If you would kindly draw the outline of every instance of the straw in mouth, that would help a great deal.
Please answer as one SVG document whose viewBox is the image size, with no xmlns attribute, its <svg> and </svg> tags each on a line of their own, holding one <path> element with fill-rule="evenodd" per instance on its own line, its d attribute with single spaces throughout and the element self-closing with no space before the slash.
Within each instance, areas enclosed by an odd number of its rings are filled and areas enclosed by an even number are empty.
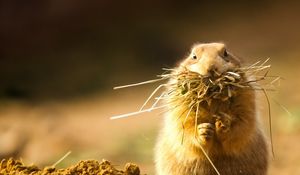
<svg viewBox="0 0 300 175">
<path fill-rule="evenodd" d="M 212 98 L 219 99 L 224 101 L 235 95 L 235 91 L 239 88 L 243 88 L 251 90 L 270 91 L 275 91 L 277 86 L 282 78 L 278 76 L 269 76 L 268 73 L 271 66 L 269 65 L 265 65 L 269 59 L 263 62 L 259 61 L 251 65 L 234 69 L 214 77 L 204 76 L 194 72 L 189 71 L 185 68 L 181 67 L 173 69 L 162 68 L 165 72 L 163 74 L 156 76 L 159 78 L 138 83 L 114 87 L 114 89 L 119 89 L 161 82 L 154 90 L 146 100 L 139 110 L 131 113 L 114 116 L 110 119 L 117 119 L 132 116 L 162 108 L 169 106 L 169 107 L 176 106 L 176 99 L 185 99 L 186 103 L 193 101 L 199 103 L 202 101 L 206 101 Z M 161 105 L 161 99 L 170 103 L 167 105 Z M 147 109 L 146 106 L 154 99 L 154 103 Z M 251 79 L 247 79 L 243 77 L 251 77 Z"/>
</svg>

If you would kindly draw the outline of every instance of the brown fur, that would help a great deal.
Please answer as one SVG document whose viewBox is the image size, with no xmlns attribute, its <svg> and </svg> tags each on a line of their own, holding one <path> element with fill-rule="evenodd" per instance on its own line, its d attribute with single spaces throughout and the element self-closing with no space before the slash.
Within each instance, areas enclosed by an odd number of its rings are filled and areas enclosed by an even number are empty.
<svg viewBox="0 0 300 175">
<path fill-rule="evenodd" d="M 188 118 L 185 120 L 189 107 L 183 104 L 179 107 L 166 113 L 164 120 L 164 126 L 160 133 L 155 150 L 155 156 L 157 175 L 213 175 L 217 174 L 200 148 L 202 147 L 208 155 L 220 173 L 222 175 L 264 175 L 267 173 L 268 161 L 268 151 L 266 142 L 258 121 L 256 110 L 255 91 L 244 89 L 239 89 L 234 96 L 224 102 L 218 99 L 212 99 L 211 104 L 199 105 L 199 114 L 195 121 L 196 110 L 192 110 Z M 223 72 L 235 67 L 239 66 L 239 59 L 230 54 L 225 62 L 222 57 L 225 47 L 223 43 L 211 43 L 209 44 L 199 44 L 194 47 L 190 56 L 183 61 L 180 65 L 188 68 L 194 63 L 193 71 L 206 75 L 213 69 Z M 198 60 L 191 61 L 192 54 L 196 54 Z M 182 104 L 183 102 L 178 99 L 178 104 Z"/>
</svg>

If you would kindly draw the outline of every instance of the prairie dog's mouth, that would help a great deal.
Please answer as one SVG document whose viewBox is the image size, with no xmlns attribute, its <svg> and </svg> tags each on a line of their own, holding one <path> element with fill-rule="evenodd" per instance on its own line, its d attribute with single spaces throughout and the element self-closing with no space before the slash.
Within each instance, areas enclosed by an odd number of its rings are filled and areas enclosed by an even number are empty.
<svg viewBox="0 0 300 175">
<path fill-rule="evenodd" d="M 180 64 L 179 67 L 171 68 L 162 68 L 165 72 L 157 77 L 160 78 L 137 83 L 114 87 L 114 89 L 118 89 L 125 88 L 169 80 L 165 83 L 162 83 L 156 87 L 140 109 L 141 110 L 135 112 L 111 117 L 111 119 L 117 119 L 139 114 L 145 112 L 166 107 L 169 107 L 170 111 L 184 105 L 194 106 L 205 103 L 209 104 L 213 100 L 218 100 L 225 101 L 237 95 L 244 90 L 259 90 L 265 92 L 269 90 L 276 90 L 276 83 L 280 83 L 281 77 L 279 76 L 269 76 L 268 73 L 271 65 L 266 65 L 268 59 L 263 62 L 259 61 L 247 66 L 240 66 L 238 65 L 220 74 L 218 72 L 214 72 L 209 75 L 202 75 L 196 72 L 190 70 L 185 66 L 188 64 Z M 151 99 L 155 99 L 155 101 L 150 108 L 146 108 L 145 106 L 150 103 Z M 159 106 L 161 100 L 165 100 L 166 105 Z M 163 89 L 166 89 L 156 96 L 159 91 Z"/>
<path fill-rule="evenodd" d="M 189 68 L 185 66 L 181 66 L 180 71 L 176 72 L 178 73 L 177 75 L 183 74 L 188 75 L 190 75 L 186 77 L 193 79 L 196 78 L 209 79 L 214 81 L 215 80 L 222 79 L 222 76 L 224 79 L 224 77 L 231 80 L 232 81 L 236 81 L 236 79 L 240 79 L 241 78 L 241 74 L 234 69 L 229 69 L 223 72 L 219 71 L 218 69 L 212 68 L 211 70 L 204 74 L 199 73 L 199 71 L 192 70 Z"/>
<path fill-rule="evenodd" d="M 233 72 L 236 70 L 233 70 L 239 66 L 237 66 L 231 63 L 219 63 L 217 62 L 213 64 L 207 64 L 201 63 L 199 60 L 199 62 L 192 64 L 186 65 L 182 65 L 186 67 L 186 69 L 192 72 L 197 73 L 203 76 L 214 77 L 219 77 L 223 74 L 225 74 L 228 72 Z"/>
<path fill-rule="evenodd" d="M 177 77 L 177 85 L 172 88 L 179 88 L 180 90 L 178 95 L 175 96 L 180 96 L 179 94 L 183 95 L 184 98 L 192 99 L 195 101 L 206 101 L 212 99 L 219 99 L 223 101 L 231 97 L 235 94 L 236 89 L 235 85 L 238 85 L 242 79 L 240 74 L 233 71 L 228 71 L 221 73 L 213 70 L 208 73 L 210 74 L 202 75 L 193 71 L 191 71 L 185 67 L 185 68 L 178 72 Z"/>
</svg>

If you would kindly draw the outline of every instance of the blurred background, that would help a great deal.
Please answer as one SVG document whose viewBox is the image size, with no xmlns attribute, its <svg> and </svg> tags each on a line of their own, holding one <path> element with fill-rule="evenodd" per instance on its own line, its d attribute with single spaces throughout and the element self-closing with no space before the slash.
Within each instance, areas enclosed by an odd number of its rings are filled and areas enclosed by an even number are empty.
<svg viewBox="0 0 300 175">
<path fill-rule="evenodd" d="M 121 168 L 125 162 L 134 162 L 140 165 L 143 173 L 154 174 L 153 157 L 153 149 L 157 133 L 162 121 L 161 110 L 129 118 L 117 120 L 108 120 L 114 115 L 136 111 L 158 84 L 149 85 L 114 91 L 111 87 L 152 79 L 162 72 L 161 67 L 172 67 L 188 53 L 191 46 L 197 42 L 226 42 L 230 51 L 245 59 L 245 65 L 269 58 L 272 66 L 270 74 L 284 77 L 279 90 L 269 94 L 272 106 L 273 134 L 275 154 L 269 174 L 300 174 L 300 151 L 300 95 L 298 91 L 300 86 L 299 76 L 300 44 L 300 3 L 295 1 L 200 1 L 196 2 L 168 1 L 110 1 L 106 0 L 92 1 L 67 0 L 23 1 L 11 0 L 7 1 L 2 0 L 0 6 L 0 158 L 14 157 L 23 159 L 25 163 L 34 163 L 41 166 L 51 165 L 69 151 L 73 151 L 71 155 L 57 166 L 64 167 L 73 164 L 82 159 L 108 159 Z M 262 99 L 263 120 L 267 120 L 266 100 Z M 282 104 L 290 111 L 291 115 L 282 109 Z M 264 121 L 264 128 L 268 131 L 268 123 Z"/>
</svg>

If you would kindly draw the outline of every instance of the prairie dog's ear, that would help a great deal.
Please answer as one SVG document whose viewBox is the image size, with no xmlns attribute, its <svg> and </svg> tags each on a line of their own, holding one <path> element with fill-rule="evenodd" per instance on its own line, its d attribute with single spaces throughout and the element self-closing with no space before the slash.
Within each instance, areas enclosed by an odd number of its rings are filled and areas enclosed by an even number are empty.
<svg viewBox="0 0 300 175">
<path fill-rule="evenodd" d="M 243 58 L 237 55 L 234 55 L 233 53 L 234 58 L 235 58 L 239 65 L 239 66 L 243 66 L 241 65 L 245 64 L 246 60 Z"/>
</svg>

